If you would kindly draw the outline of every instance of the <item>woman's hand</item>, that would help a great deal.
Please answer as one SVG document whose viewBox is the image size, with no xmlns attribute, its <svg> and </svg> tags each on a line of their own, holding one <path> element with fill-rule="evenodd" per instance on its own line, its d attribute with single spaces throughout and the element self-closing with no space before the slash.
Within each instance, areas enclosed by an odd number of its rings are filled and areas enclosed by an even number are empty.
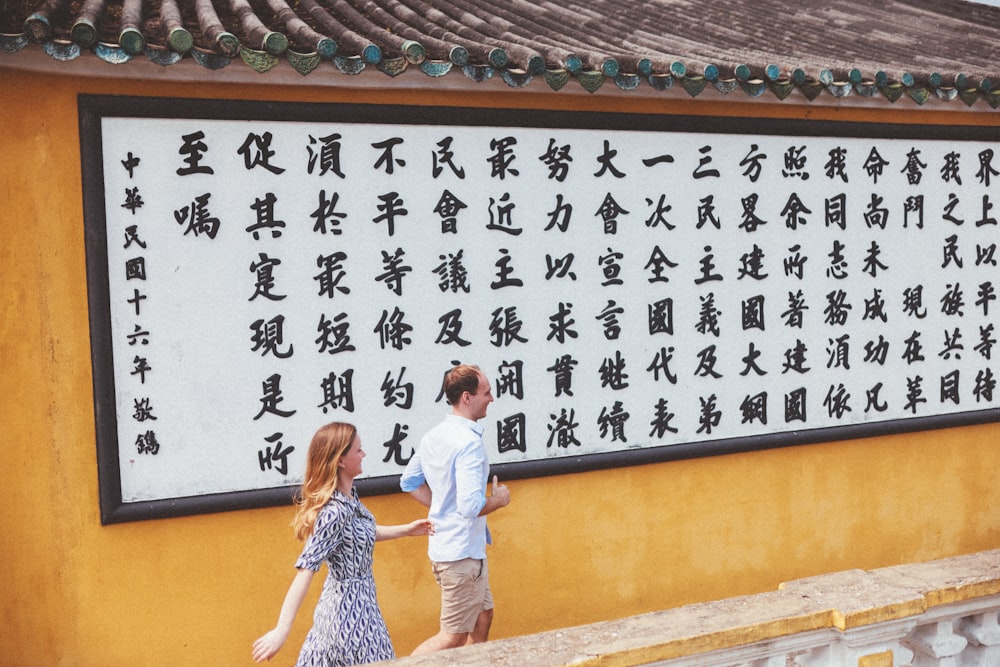
<svg viewBox="0 0 1000 667">
<path fill-rule="evenodd" d="M 260 662 L 268 660 L 272 657 L 281 649 L 287 638 L 287 633 L 282 633 L 275 628 L 259 638 L 254 642 L 252 655 L 255 662 Z"/>
<path fill-rule="evenodd" d="M 252 657 L 257 662 L 268 660 L 278 652 L 286 641 L 290 633 L 296 615 L 305 597 L 315 572 L 307 568 L 298 569 L 285 597 L 276 627 L 255 641 L 253 645 Z"/>
<path fill-rule="evenodd" d="M 433 535 L 435 531 L 434 527 L 430 520 L 425 518 L 416 520 L 407 524 L 403 524 L 388 526 L 376 525 L 376 541 L 396 539 L 401 537 Z"/>
<path fill-rule="evenodd" d="M 405 534 L 408 536 L 429 536 L 435 534 L 435 529 L 433 523 L 428 519 L 419 519 L 405 525 Z"/>
</svg>

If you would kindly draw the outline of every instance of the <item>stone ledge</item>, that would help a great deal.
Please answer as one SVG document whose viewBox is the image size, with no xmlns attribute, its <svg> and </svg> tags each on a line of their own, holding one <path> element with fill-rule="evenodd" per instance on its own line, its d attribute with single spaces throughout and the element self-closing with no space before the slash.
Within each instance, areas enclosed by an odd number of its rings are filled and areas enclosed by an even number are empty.
<svg viewBox="0 0 1000 667">
<path fill-rule="evenodd" d="M 393 663 L 398 667 L 468 667 L 481 665 L 555 667 L 625 667 L 726 649 L 810 631 L 843 631 L 871 624 L 917 616 L 932 607 L 1000 594 L 1000 549 L 934 561 L 889 567 L 871 571 L 851 570 L 782 583 L 777 591 L 690 605 L 626 618 L 506 639 L 425 656 L 403 657 Z"/>
</svg>

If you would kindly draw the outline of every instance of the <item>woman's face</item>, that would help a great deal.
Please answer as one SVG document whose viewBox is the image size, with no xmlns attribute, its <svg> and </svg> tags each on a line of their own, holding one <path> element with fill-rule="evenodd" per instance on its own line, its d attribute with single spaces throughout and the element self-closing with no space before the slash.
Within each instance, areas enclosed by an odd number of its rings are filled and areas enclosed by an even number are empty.
<svg viewBox="0 0 1000 667">
<path fill-rule="evenodd" d="M 340 461 L 340 469 L 344 475 L 351 479 L 353 479 L 362 473 L 362 460 L 366 455 L 362 448 L 361 443 L 360 436 L 356 434 L 350 445 L 342 455 Z"/>
</svg>

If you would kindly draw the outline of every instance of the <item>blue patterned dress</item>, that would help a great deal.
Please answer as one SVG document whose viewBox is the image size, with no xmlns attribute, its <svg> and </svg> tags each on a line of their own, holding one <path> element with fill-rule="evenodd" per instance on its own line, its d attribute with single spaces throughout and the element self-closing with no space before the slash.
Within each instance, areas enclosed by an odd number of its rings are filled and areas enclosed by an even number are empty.
<svg viewBox="0 0 1000 667">
<path fill-rule="evenodd" d="M 304 642 L 296 667 L 341 667 L 395 659 L 394 651 L 377 601 L 372 566 L 376 529 L 375 519 L 353 490 L 350 498 L 337 491 L 318 514 L 312 535 L 307 539 L 302 553 L 295 564 L 296 568 L 318 571 L 323 561 L 327 562 L 328 574 L 314 613 L 313 625 Z"/>
</svg>

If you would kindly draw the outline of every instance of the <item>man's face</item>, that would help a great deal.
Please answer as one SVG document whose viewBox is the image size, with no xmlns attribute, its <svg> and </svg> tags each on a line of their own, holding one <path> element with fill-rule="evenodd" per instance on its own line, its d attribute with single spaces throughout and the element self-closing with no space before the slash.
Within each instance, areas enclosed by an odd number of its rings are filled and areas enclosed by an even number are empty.
<svg viewBox="0 0 1000 667">
<path fill-rule="evenodd" d="M 490 383 L 484 374 L 480 373 L 477 391 L 475 395 L 469 395 L 469 405 L 472 418 L 477 421 L 486 416 L 488 406 L 494 399 L 491 391 L 491 387 Z"/>
</svg>

